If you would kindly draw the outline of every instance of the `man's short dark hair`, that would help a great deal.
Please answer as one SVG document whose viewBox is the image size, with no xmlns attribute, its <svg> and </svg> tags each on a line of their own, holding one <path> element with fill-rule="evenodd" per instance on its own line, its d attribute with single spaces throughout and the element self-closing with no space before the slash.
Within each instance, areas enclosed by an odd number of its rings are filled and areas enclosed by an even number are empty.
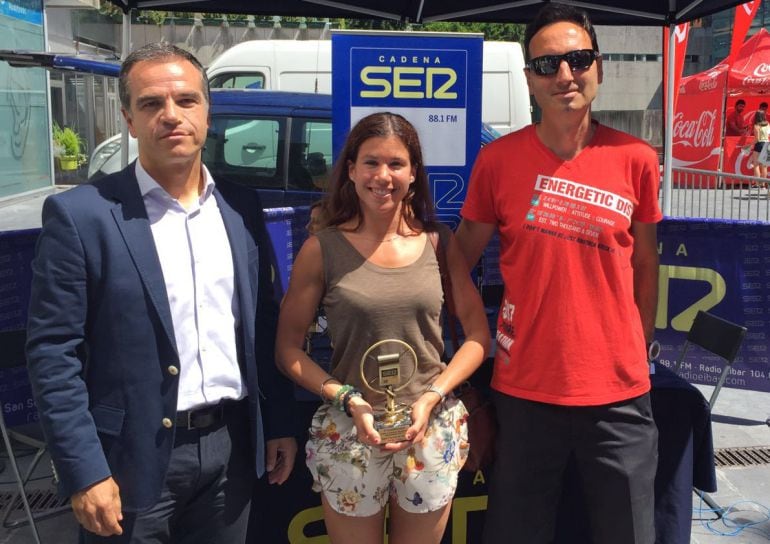
<svg viewBox="0 0 770 544">
<path fill-rule="evenodd" d="M 746 106 L 745 105 L 745 100 L 741 99 L 739 99 L 735 102 L 735 106 L 742 105 Z"/>
<path fill-rule="evenodd" d="M 524 42 L 524 52 L 526 61 L 532 60 L 529 53 L 529 46 L 532 39 L 537 32 L 546 26 L 559 22 L 571 22 L 583 28 L 588 34 L 591 40 L 592 47 L 595 51 L 599 51 L 598 43 L 595 30 L 586 12 L 569 5 L 557 3 L 549 2 L 542 7 L 531 22 L 526 27 Z"/>
<path fill-rule="evenodd" d="M 118 88 L 121 105 L 125 110 L 129 110 L 131 101 L 128 86 L 128 75 L 135 64 L 145 61 L 157 61 L 173 59 L 180 59 L 188 61 L 197 69 L 201 76 L 203 93 L 207 104 L 209 100 L 209 85 L 205 70 L 196 57 L 187 51 L 169 43 L 163 42 L 157 42 L 148 44 L 130 53 L 123 62 L 119 74 Z"/>
</svg>

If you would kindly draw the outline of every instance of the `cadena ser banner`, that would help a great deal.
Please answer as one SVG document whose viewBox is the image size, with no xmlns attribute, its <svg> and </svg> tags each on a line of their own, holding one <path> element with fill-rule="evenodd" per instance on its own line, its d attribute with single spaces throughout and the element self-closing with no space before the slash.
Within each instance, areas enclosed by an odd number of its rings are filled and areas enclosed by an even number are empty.
<svg viewBox="0 0 770 544">
<path fill-rule="evenodd" d="M 770 226 L 765 223 L 675 219 L 668 219 L 660 224 L 658 233 L 660 264 L 658 309 L 656 319 L 656 336 L 661 343 L 661 362 L 670 366 L 679 356 L 687 333 L 698 310 L 703 310 L 746 327 L 748 332 L 724 386 L 743 389 L 770 392 L 770 351 L 768 347 L 770 335 Z M 687 354 L 679 374 L 687 380 L 696 384 L 715 385 L 724 368 L 722 359 L 697 347 L 692 347 Z"/>
<path fill-rule="evenodd" d="M 483 37 L 479 34 L 454 34 L 407 32 L 340 32 L 332 33 L 333 142 L 336 157 L 343 145 L 350 128 L 363 117 L 375 112 L 388 111 L 403 115 L 415 126 L 419 134 L 439 219 L 453 226 L 459 221 L 459 211 L 464 200 L 470 172 L 481 142 L 481 94 Z"/>
</svg>

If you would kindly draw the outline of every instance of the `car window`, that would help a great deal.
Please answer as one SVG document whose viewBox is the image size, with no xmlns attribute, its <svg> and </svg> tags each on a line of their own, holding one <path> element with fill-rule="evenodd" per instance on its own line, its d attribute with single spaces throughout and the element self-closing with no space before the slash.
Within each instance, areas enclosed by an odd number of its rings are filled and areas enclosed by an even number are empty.
<svg viewBox="0 0 770 544">
<path fill-rule="evenodd" d="M 331 168 L 331 122 L 327 120 L 308 120 L 294 118 L 292 125 L 292 137 L 289 155 L 289 170 L 288 185 L 289 189 L 308 191 L 323 191 L 327 189 Z"/>
<path fill-rule="evenodd" d="M 331 121 L 327 119 L 292 118 L 290 123 L 286 117 L 258 117 L 242 115 L 213 115 L 202 159 L 215 178 L 222 177 L 258 189 L 287 190 L 291 192 L 322 192 L 328 188 L 332 164 L 332 139 Z M 290 125 L 292 130 L 287 145 L 286 136 Z"/>
<path fill-rule="evenodd" d="M 265 74 L 258 72 L 250 72 L 248 73 L 230 73 L 218 75 L 211 78 L 210 83 L 210 88 L 239 89 L 265 89 Z"/>
<path fill-rule="evenodd" d="M 281 164 L 285 119 L 244 117 L 213 117 L 203 155 L 204 162 L 215 177 L 222 176 L 243 184 L 260 188 L 275 189 L 284 188 Z"/>
</svg>

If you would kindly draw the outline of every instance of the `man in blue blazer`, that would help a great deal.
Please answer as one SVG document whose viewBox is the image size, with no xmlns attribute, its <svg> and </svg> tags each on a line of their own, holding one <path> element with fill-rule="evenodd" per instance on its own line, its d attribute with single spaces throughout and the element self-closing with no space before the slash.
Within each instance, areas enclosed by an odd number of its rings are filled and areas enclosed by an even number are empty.
<svg viewBox="0 0 770 544">
<path fill-rule="evenodd" d="M 295 459 L 291 386 L 275 369 L 273 347 L 277 310 L 270 279 L 271 249 L 256 193 L 212 178 L 200 159 L 208 127 L 208 86 L 204 69 L 191 54 L 168 44 L 152 44 L 130 54 L 121 68 L 119 87 L 123 115 L 139 147 L 139 159 L 120 173 L 48 198 L 43 208 L 43 225 L 34 262 L 27 351 L 31 382 L 62 493 L 70 496 L 83 541 L 236 543 L 244 541 L 254 480 L 267 470 L 271 484 L 287 480 Z"/>
</svg>

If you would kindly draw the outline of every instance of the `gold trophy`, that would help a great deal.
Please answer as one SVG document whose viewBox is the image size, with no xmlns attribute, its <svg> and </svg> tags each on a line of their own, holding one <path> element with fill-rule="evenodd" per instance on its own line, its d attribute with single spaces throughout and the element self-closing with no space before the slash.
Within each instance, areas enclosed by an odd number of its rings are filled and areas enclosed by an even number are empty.
<svg viewBox="0 0 770 544">
<path fill-rule="evenodd" d="M 404 388 L 412 381 L 417 369 L 417 357 L 415 351 L 406 343 L 400 340 L 392 339 L 387 339 L 375 343 L 365 352 L 361 359 L 360 368 L 362 381 L 368 389 L 376 393 L 380 393 L 386 395 L 386 402 L 384 411 L 375 411 L 374 418 L 374 426 L 380 435 L 382 443 L 398 442 L 405 440 L 405 433 L 412 423 L 409 406 L 396 403 L 396 393 Z M 407 373 L 408 377 L 402 380 L 402 375 Z M 376 382 L 376 386 L 371 385 Z"/>
</svg>

